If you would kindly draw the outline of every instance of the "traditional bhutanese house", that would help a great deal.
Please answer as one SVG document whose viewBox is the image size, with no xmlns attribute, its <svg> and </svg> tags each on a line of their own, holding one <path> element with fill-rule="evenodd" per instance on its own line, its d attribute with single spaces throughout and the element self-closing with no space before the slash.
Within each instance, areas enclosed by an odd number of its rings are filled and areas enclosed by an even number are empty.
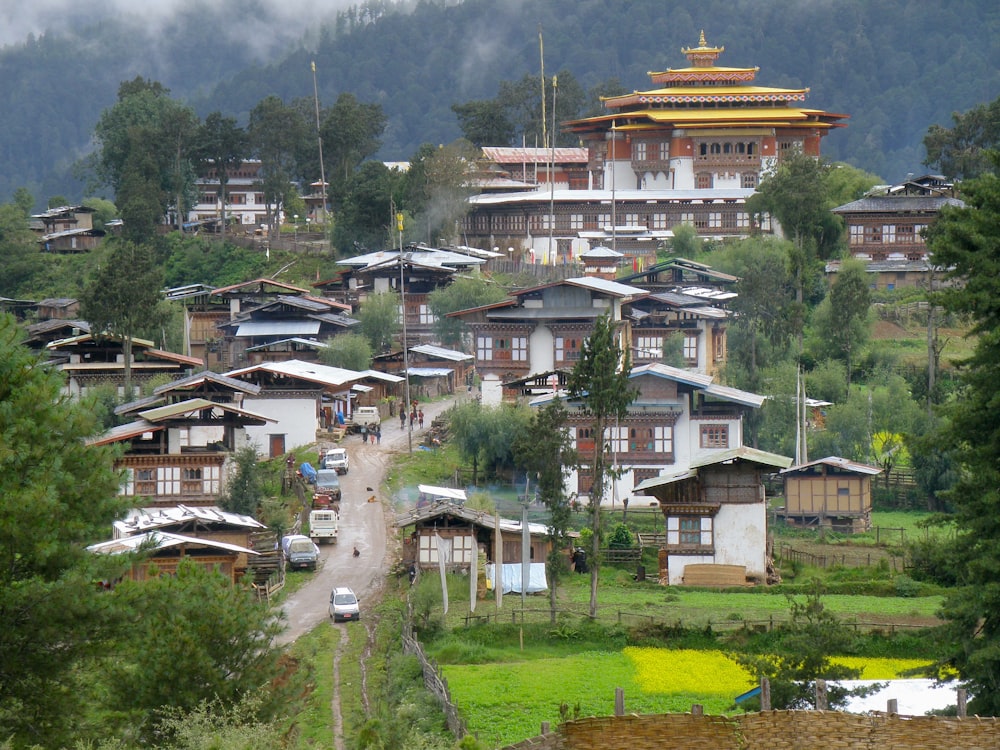
<svg viewBox="0 0 1000 750">
<path fill-rule="evenodd" d="M 27 337 L 24 343 L 32 349 L 43 350 L 51 342 L 74 337 L 91 331 L 88 322 L 79 319 L 73 320 L 49 319 L 26 325 Z"/>
<path fill-rule="evenodd" d="M 660 551 L 660 581 L 670 585 L 741 586 L 768 582 L 772 568 L 767 543 L 767 511 L 763 475 L 790 466 L 789 458 L 743 446 L 731 450 L 707 454 L 692 461 L 686 470 L 646 480 L 635 488 L 636 492 L 656 498 L 665 517 L 665 540 Z"/>
<path fill-rule="evenodd" d="M 642 289 L 595 277 L 580 277 L 567 279 L 517 291 L 512 298 L 493 304 L 456 312 L 449 315 L 465 320 L 476 344 L 476 368 L 481 380 L 483 404 L 500 404 L 504 396 L 504 384 L 542 373 L 573 368 L 580 357 L 583 342 L 592 332 L 595 320 L 607 313 L 613 322 L 620 323 L 619 334 L 625 347 L 629 346 L 629 322 L 623 319 L 624 308 L 628 303 L 645 294 Z"/>
<path fill-rule="evenodd" d="M 785 506 L 776 513 L 789 524 L 832 529 L 849 533 L 865 532 L 871 528 L 871 512 L 872 508 L 871 487 L 872 477 L 883 473 L 880 468 L 838 457 L 829 457 L 784 469 L 781 473 L 784 480 Z"/>
<path fill-rule="evenodd" d="M 473 547 L 479 548 L 476 555 L 480 563 L 495 564 L 498 527 L 501 540 L 501 566 L 520 567 L 522 560 L 523 527 L 521 522 L 500 518 L 483 511 L 471 509 L 446 499 L 441 499 L 397 516 L 395 526 L 404 531 L 402 563 L 407 566 L 413 565 L 420 569 L 438 569 L 441 553 L 445 555 L 446 568 L 451 572 L 468 571 L 473 561 Z M 544 524 L 529 523 L 531 579 L 532 583 L 537 582 L 539 574 L 544 583 L 544 566 L 551 544 L 547 539 L 548 529 Z"/>
<path fill-rule="evenodd" d="M 37 315 L 39 320 L 48 320 L 53 319 L 66 320 L 70 320 L 79 316 L 80 304 L 78 300 L 74 298 L 47 298 L 37 303 Z"/>
<path fill-rule="evenodd" d="M 886 290 L 927 285 L 933 270 L 928 261 L 928 252 L 922 232 L 934 221 L 944 206 L 964 207 L 964 202 L 955 197 L 954 186 L 941 176 L 926 175 L 897 185 L 881 188 L 860 199 L 833 209 L 833 213 L 843 217 L 847 228 L 849 248 L 852 257 L 865 261 L 872 289 Z M 837 274 L 840 262 L 827 263 L 827 275 Z"/>
<path fill-rule="evenodd" d="M 80 396 L 93 388 L 110 385 L 123 392 L 125 363 L 123 337 L 107 334 L 99 336 L 87 332 L 65 338 L 51 341 L 46 346 L 46 350 L 58 369 L 66 375 L 66 392 L 72 396 Z M 205 366 L 201 359 L 158 349 L 152 341 L 132 338 L 131 380 L 133 388 L 139 388 L 151 379 L 165 375 L 174 377 Z"/>
<path fill-rule="evenodd" d="M 712 455 L 723 456 L 743 446 L 744 418 L 749 411 L 760 407 L 765 400 L 763 396 L 714 383 L 713 377 L 656 362 L 632 367 L 629 386 L 639 391 L 623 418 L 607 428 L 606 437 L 617 476 L 611 481 L 602 501 L 605 506 L 618 507 L 644 500 L 632 496 L 648 481 L 654 481 L 660 476 L 677 474 Z M 593 421 L 578 402 L 571 401 L 563 391 L 540 396 L 529 403 L 533 406 L 541 406 L 556 398 L 566 399 L 567 423 L 573 447 L 580 456 L 581 466 L 572 468 L 567 474 L 567 492 L 589 499 L 593 488 L 593 478 L 589 465 L 598 442 L 593 432 Z"/>
<path fill-rule="evenodd" d="M 385 250 L 337 260 L 338 265 L 348 267 L 335 278 L 317 285 L 327 296 L 353 304 L 362 304 L 369 294 L 378 294 L 391 291 L 399 293 L 402 286 L 406 334 L 410 343 L 420 343 L 435 339 L 433 328 L 436 319 L 429 306 L 428 296 L 432 291 L 448 285 L 458 274 L 474 272 L 486 264 L 488 257 L 500 257 L 500 253 L 478 251 L 475 255 L 455 249 L 440 249 L 414 243 L 400 250 Z"/>
<path fill-rule="evenodd" d="M 407 368 L 411 381 L 411 390 L 416 383 L 417 395 L 432 397 L 449 394 L 454 394 L 459 387 L 465 387 L 472 382 L 475 356 L 432 344 L 422 344 L 410 348 Z"/>
<path fill-rule="evenodd" d="M 240 365 L 269 361 L 282 361 L 290 359 L 317 359 L 317 347 L 301 345 L 298 340 L 324 341 L 357 325 L 359 321 L 345 314 L 349 308 L 333 300 L 318 297 L 281 295 L 275 299 L 235 315 L 216 326 L 222 338 L 222 345 L 229 349 L 229 362 Z"/>
<path fill-rule="evenodd" d="M 224 287 L 213 288 L 200 284 L 189 285 L 168 290 L 167 299 L 181 303 L 185 312 L 186 324 L 185 331 L 186 353 L 204 359 L 207 366 L 216 369 L 228 369 L 233 366 L 230 357 L 230 353 L 217 326 L 238 316 L 248 310 L 261 306 L 282 296 L 309 295 L 310 290 L 267 278 L 259 278 Z"/>
<path fill-rule="evenodd" d="M 241 407 L 245 396 L 259 394 L 260 386 L 206 370 L 156 387 L 151 395 L 116 407 L 115 414 L 121 417 L 132 417 L 142 411 L 162 406 L 198 398 L 217 403 Z"/>
<path fill-rule="evenodd" d="M 145 506 L 214 505 L 225 491 L 233 453 L 250 444 L 247 427 L 264 425 L 271 421 L 267 417 L 226 404 L 216 403 L 203 398 L 193 398 L 164 405 L 137 409 L 134 421 L 110 429 L 100 436 L 89 441 L 93 445 L 121 444 L 124 454 L 116 461 L 115 469 L 125 472 L 120 494 L 145 499 Z"/>
<path fill-rule="evenodd" d="M 163 575 L 174 575 L 182 560 L 189 560 L 208 569 L 218 571 L 235 584 L 247 569 L 247 558 L 260 554 L 246 547 L 225 542 L 156 530 L 95 544 L 88 547 L 89 551 L 99 554 L 118 555 L 137 555 L 136 563 L 130 567 L 126 574 L 132 580 L 139 581 Z"/>
<path fill-rule="evenodd" d="M 548 189 L 473 196 L 462 232 L 472 244 L 518 248 L 519 253 L 532 251 L 549 263 L 560 263 L 579 252 L 580 232 L 605 231 L 607 227 L 667 231 L 681 224 L 693 225 L 701 236 L 717 238 L 748 235 L 753 228 L 744 202 L 753 194 L 763 176 L 793 153 L 820 156 L 820 142 L 833 128 L 843 127 L 846 116 L 806 106 L 807 88 L 787 89 L 757 84 L 757 67 L 724 67 L 716 64 L 725 47 L 709 46 L 703 33 L 697 47 L 682 49 L 689 66 L 649 74 L 652 88 L 603 99 L 606 113 L 562 123 L 563 131 L 577 136 L 588 151 L 587 190 Z M 598 242 L 641 259 L 645 268 L 655 263 L 655 242 L 624 248 L 602 236 Z M 772 231 L 769 222 L 758 229 Z"/>
<path fill-rule="evenodd" d="M 494 174 L 498 173 L 518 184 L 531 188 L 544 184 L 553 184 L 568 189 L 583 189 L 588 187 L 588 155 L 586 149 L 575 147 L 557 147 L 552 149 L 535 147 L 505 147 L 483 146 L 482 151 L 485 164 L 496 169 L 491 170 Z"/>
<path fill-rule="evenodd" d="M 635 284 L 653 292 L 666 291 L 674 291 L 700 297 L 715 304 L 721 304 L 737 296 L 734 288 L 740 278 L 714 269 L 707 265 L 678 257 L 652 265 L 631 274 L 626 274 L 618 278 L 618 282 Z"/>
<path fill-rule="evenodd" d="M 93 219 L 94 209 L 81 205 L 52 208 L 40 214 L 32 215 L 32 224 L 40 234 L 38 241 L 45 252 L 66 253 L 85 252 L 97 247 L 102 241 L 106 231 L 94 228 Z"/>
<path fill-rule="evenodd" d="M 266 426 L 252 427 L 248 430 L 249 439 L 261 447 L 270 458 L 285 454 L 289 449 L 314 443 L 319 439 L 317 433 L 324 432 L 333 422 L 338 412 L 350 419 L 356 402 L 376 406 L 390 390 L 397 390 L 404 377 L 369 370 L 360 372 L 297 360 L 267 362 L 229 372 L 226 376 L 260 386 L 260 392 L 246 397 L 244 404 L 256 412 L 268 416 L 273 423 Z"/>
<path fill-rule="evenodd" d="M 730 312 L 701 297 L 674 291 L 650 292 L 629 305 L 627 314 L 631 321 L 631 357 L 633 363 L 640 364 L 663 361 L 665 346 L 673 336 L 680 336 L 680 350 L 684 367 L 705 375 L 715 375 L 724 367 L 727 357 L 727 326 Z"/>
</svg>

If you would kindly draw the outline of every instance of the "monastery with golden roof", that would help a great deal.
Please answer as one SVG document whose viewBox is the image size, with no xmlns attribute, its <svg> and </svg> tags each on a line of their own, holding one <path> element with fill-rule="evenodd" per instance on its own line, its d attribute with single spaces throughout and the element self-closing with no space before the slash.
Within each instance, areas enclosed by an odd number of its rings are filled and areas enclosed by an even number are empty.
<svg viewBox="0 0 1000 750">
<path fill-rule="evenodd" d="M 603 99 L 607 113 L 562 124 L 564 131 L 577 134 L 582 142 L 574 181 L 567 178 L 574 170 L 554 171 L 555 183 L 538 184 L 535 190 L 475 196 L 465 227 L 467 243 L 515 248 L 551 263 L 574 258 L 594 245 L 607 245 L 644 263 L 652 260 L 658 242 L 670 236 L 672 227 L 688 222 L 706 237 L 743 236 L 750 231 L 750 219 L 743 206 L 762 178 L 787 155 L 799 152 L 819 157 L 821 139 L 849 116 L 806 107 L 807 90 L 757 86 L 757 68 L 722 67 L 716 64 L 725 47 L 708 46 L 703 31 L 697 47 L 682 49 L 689 67 L 648 73 L 655 88 Z M 587 180 L 578 179 L 584 168 Z"/>
</svg>

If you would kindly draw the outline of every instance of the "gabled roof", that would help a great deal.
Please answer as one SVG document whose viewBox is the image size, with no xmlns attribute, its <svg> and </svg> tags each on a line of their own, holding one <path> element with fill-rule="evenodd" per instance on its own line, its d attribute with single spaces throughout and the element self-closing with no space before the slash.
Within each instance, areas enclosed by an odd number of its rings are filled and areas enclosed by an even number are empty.
<svg viewBox="0 0 1000 750">
<path fill-rule="evenodd" d="M 174 391 L 192 389 L 202 384 L 213 383 L 235 391 L 252 394 L 257 394 L 260 390 L 260 386 L 210 371 L 207 370 L 178 379 L 155 388 L 153 392 L 156 396 Z"/>
<path fill-rule="evenodd" d="M 844 472 L 871 475 L 877 475 L 883 473 L 881 468 L 849 460 L 844 458 L 831 456 L 806 463 L 789 467 L 782 470 L 781 474 L 807 473 L 812 469 L 823 467 L 828 467 Z"/>
<path fill-rule="evenodd" d="M 404 265 L 411 265 L 433 270 L 452 270 L 482 265 L 486 260 L 466 254 L 420 245 L 405 247 L 402 252 Z M 382 250 L 336 261 L 341 265 L 350 266 L 362 271 L 398 267 L 400 262 L 400 250 Z"/>
<path fill-rule="evenodd" d="M 277 422 L 278 420 L 232 406 L 228 404 L 213 402 L 203 398 L 194 398 L 176 403 L 149 409 L 138 413 L 140 417 L 152 423 L 156 423 L 184 416 L 193 416 L 206 411 L 211 411 L 213 416 L 219 416 L 219 411 L 223 414 L 234 414 L 254 420 L 260 420 L 261 424 L 268 422 Z"/>
<path fill-rule="evenodd" d="M 305 289 L 289 284 L 266 278 L 259 278 L 252 280 L 224 287 L 220 287 L 213 290 L 214 295 L 224 294 L 237 291 L 246 290 L 256 287 L 258 292 L 262 292 L 265 286 L 268 286 L 291 291 L 301 294 L 308 295 L 310 290 Z"/>
<path fill-rule="evenodd" d="M 289 344 L 295 344 L 305 348 L 311 348 L 319 350 L 328 348 L 329 345 L 320 341 L 298 337 L 290 337 L 250 347 L 247 347 L 246 351 L 263 351 Z"/>
<path fill-rule="evenodd" d="M 497 522 L 495 516 L 480 510 L 470 509 L 447 500 L 441 500 L 396 516 L 396 527 L 401 528 L 419 523 L 424 523 L 435 518 L 447 515 L 459 518 L 481 527 L 496 528 Z M 499 523 L 501 532 L 521 533 L 523 527 L 520 521 L 500 518 Z M 547 525 L 529 522 L 528 531 L 531 536 L 542 536 L 547 535 L 549 531 Z"/>
<path fill-rule="evenodd" d="M 127 536 L 172 526 L 194 523 L 216 526 L 228 526 L 249 529 L 262 529 L 266 526 L 250 516 L 229 512 L 215 506 L 204 507 L 179 505 L 174 507 L 142 509 L 132 509 L 124 518 L 114 522 L 114 527 L 120 536 Z"/>
<path fill-rule="evenodd" d="M 634 366 L 630 374 L 630 379 L 646 375 L 651 375 L 678 382 L 703 391 L 707 394 L 717 398 L 747 406 L 758 408 L 764 403 L 765 397 L 757 394 L 726 386 L 715 384 L 712 377 L 689 370 L 674 367 L 657 362 Z"/>
<path fill-rule="evenodd" d="M 106 445 L 131 439 L 148 432 L 156 432 L 166 429 L 166 425 L 155 425 L 143 418 L 129 423 L 111 428 L 101 435 L 87 440 L 86 445 L 97 446 Z"/>
<path fill-rule="evenodd" d="M 901 195 L 896 196 L 870 196 L 830 209 L 833 213 L 842 215 L 858 213 L 937 213 L 945 206 L 964 207 L 965 203 L 957 198 L 940 196 Z"/>
<path fill-rule="evenodd" d="M 237 553 L 256 555 L 260 553 L 245 547 L 237 545 L 205 538 L 200 538 L 160 531 L 151 531 L 88 546 L 88 551 L 104 554 L 121 554 L 134 553 L 144 549 L 158 551 L 184 545 L 197 545 Z"/>
<path fill-rule="evenodd" d="M 242 377 L 258 372 L 265 372 L 303 380 L 328 386 L 344 386 L 367 377 L 365 373 L 299 360 L 290 360 L 282 362 L 267 362 L 236 370 L 225 373 L 230 377 Z"/>
<path fill-rule="evenodd" d="M 777 468 L 787 468 L 794 459 L 747 446 L 741 446 L 734 448 L 707 452 L 691 461 L 690 468 L 695 469 L 725 463 L 739 461 Z"/>
<path fill-rule="evenodd" d="M 586 166 L 588 159 L 588 152 L 587 148 L 565 147 L 558 147 L 553 149 L 534 147 L 498 147 L 484 146 L 481 150 L 487 159 L 497 164 L 506 164 L 519 165 L 525 163 L 538 163 L 547 165 L 551 160 L 558 164 L 575 163 L 581 166 Z"/>
</svg>

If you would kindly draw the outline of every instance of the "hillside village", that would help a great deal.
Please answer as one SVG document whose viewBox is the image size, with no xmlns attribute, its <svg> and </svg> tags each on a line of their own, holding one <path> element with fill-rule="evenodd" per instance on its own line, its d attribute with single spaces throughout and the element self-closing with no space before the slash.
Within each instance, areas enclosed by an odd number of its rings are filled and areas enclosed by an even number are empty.
<svg viewBox="0 0 1000 750">
<path fill-rule="evenodd" d="M 722 66 L 723 46 L 709 43 L 704 33 L 683 51 L 681 67 L 650 73 L 650 89 L 606 97 L 604 114 L 560 123 L 582 144 L 576 148 L 482 147 L 463 178 L 473 187 L 449 241 L 404 241 L 403 212 L 384 245 L 334 257 L 330 220 L 336 211 L 325 180 L 296 186 L 300 204 L 275 199 L 265 161 L 249 157 L 220 178 L 220 162 L 203 162 L 190 211 L 171 206 L 152 236 L 177 235 L 242 245 L 257 254 L 321 255 L 334 272 L 310 282 L 288 283 L 277 273 L 219 286 L 197 282 L 156 292 L 179 313 L 183 344 L 174 352 L 155 340 L 96 327 L 77 298 L 0 298 L 0 309 L 18 321 L 24 344 L 60 376 L 65 398 L 80 402 L 110 388 L 118 397 L 112 423 L 86 442 L 113 451 L 121 503 L 134 505 L 87 548 L 97 554 L 145 553 L 122 576 L 137 583 L 176 573 L 184 560 L 222 573 L 232 586 L 248 583 L 268 599 L 278 558 L 277 539 L 257 517 L 222 509 L 248 447 L 263 462 L 287 463 L 286 477 L 309 500 L 298 453 L 376 436 L 356 415 L 377 409 L 381 423 L 413 427 L 419 405 L 463 396 L 488 409 L 517 404 L 538 411 L 557 400 L 568 408 L 565 429 L 578 460 L 563 472 L 565 494 L 577 507 L 652 508 L 662 516 L 653 539 L 659 568 L 648 577 L 665 587 L 764 587 L 778 583 L 770 523 L 851 535 L 872 529 L 873 485 L 886 469 L 846 455 L 809 456 L 807 433 L 821 433 L 829 402 L 797 393 L 792 456 L 756 447 L 761 410 L 784 394 L 733 386 L 731 340 L 740 320 L 744 278 L 675 251 L 684 240 L 698 247 L 802 238 L 758 202 L 762 185 L 797 159 L 822 160 L 822 139 L 850 117 L 807 106 L 808 89 L 761 85 L 758 68 Z M 965 209 L 960 185 L 943 175 L 928 174 L 873 188 L 824 212 L 842 231 L 843 253 L 818 261 L 820 285 L 834 289 L 842 275 L 862 273 L 864 294 L 938 289 L 943 275 L 931 258 L 927 230 L 943 211 Z M 412 574 L 467 573 L 481 562 L 496 566 L 490 584 L 520 593 L 522 564 L 537 567 L 542 582 L 552 543 L 545 525 L 499 519 L 442 490 L 431 502 L 381 510 L 405 542 L 402 563 Z M 627 361 L 632 400 L 602 435 L 595 434 L 593 414 L 569 385 L 595 327 L 606 321 Z M 25 226 L 43 257 L 86 255 L 135 239 L 127 217 L 94 224 L 92 207 L 66 204 L 30 215 Z M 399 329 L 363 370 L 337 366 L 327 356 L 345 336 L 360 336 L 366 307 L 388 293 L 398 302 Z M 514 273 L 521 283 L 504 288 L 502 297 L 435 315 L 434 295 L 466 280 L 510 279 Z M 584 722 L 542 739 L 543 747 L 582 748 L 605 731 Z M 611 456 L 616 471 L 598 487 L 591 466 L 596 454 Z M 458 326 L 458 339 L 442 339 L 442 322 Z M 785 499 L 776 512 L 770 506 L 775 486 Z M 927 725 L 927 737 L 945 730 Z"/>
</svg>

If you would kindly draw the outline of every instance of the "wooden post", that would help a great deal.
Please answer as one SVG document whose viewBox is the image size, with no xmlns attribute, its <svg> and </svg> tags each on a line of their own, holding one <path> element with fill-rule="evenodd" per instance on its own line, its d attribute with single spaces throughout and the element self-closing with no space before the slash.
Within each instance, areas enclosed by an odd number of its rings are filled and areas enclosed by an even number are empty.
<svg viewBox="0 0 1000 750">
<path fill-rule="evenodd" d="M 691 708 L 691 714 L 694 716 L 702 716 L 704 712 L 703 705 L 701 704 L 693 704 Z"/>
<path fill-rule="evenodd" d="M 623 688 L 619 687 L 615 688 L 614 707 L 614 716 L 625 716 L 625 711 L 624 692 Z"/>
<path fill-rule="evenodd" d="M 541 722 L 540 734 L 544 735 L 550 732 L 550 722 Z"/>
<path fill-rule="evenodd" d="M 760 705 L 761 711 L 767 711 L 771 710 L 771 695 L 769 678 L 765 677 L 762 677 L 760 683 L 761 690 L 760 697 Z"/>
<path fill-rule="evenodd" d="M 816 702 L 816 710 L 827 710 L 828 706 L 827 685 L 825 680 L 817 680 L 815 684 Z"/>
<path fill-rule="evenodd" d="M 964 687 L 957 690 L 957 716 L 960 718 L 967 718 L 967 691 Z"/>
<path fill-rule="evenodd" d="M 898 700 L 894 698 L 887 701 L 887 713 L 892 714 L 898 714 Z"/>
</svg>

